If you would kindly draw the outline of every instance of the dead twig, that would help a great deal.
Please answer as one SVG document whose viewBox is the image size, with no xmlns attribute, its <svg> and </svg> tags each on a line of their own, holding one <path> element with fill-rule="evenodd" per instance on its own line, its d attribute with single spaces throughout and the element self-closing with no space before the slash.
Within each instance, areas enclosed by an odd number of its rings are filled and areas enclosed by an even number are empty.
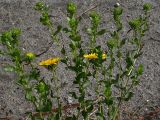
<svg viewBox="0 0 160 120">
<path fill-rule="evenodd" d="M 31 114 L 34 116 L 38 116 L 42 115 L 43 116 L 50 115 L 52 113 L 57 112 L 58 108 L 53 108 L 51 112 L 35 112 Z M 78 103 L 73 103 L 75 104 L 70 104 L 66 105 L 61 109 L 65 111 L 68 109 L 71 109 L 79 107 L 81 105 Z"/>
<path fill-rule="evenodd" d="M 36 57 L 38 57 L 44 54 L 49 51 L 49 50 L 53 44 L 53 41 L 51 41 L 48 45 L 48 46 L 44 48 L 46 49 L 42 52 L 38 54 L 36 54 Z"/>
<path fill-rule="evenodd" d="M 39 115 L 45 116 L 50 115 L 52 113 L 57 112 L 58 108 L 54 108 L 50 111 L 52 112 L 35 112 L 31 114 L 34 116 L 41 116 Z M 81 105 L 78 103 L 72 103 L 74 104 L 69 104 L 62 107 L 63 112 L 64 111 L 67 111 L 69 109 L 73 109 L 78 107 Z M 103 99 L 103 96 L 100 96 L 93 100 L 94 102 L 92 103 L 96 104 L 100 99 Z"/>
</svg>

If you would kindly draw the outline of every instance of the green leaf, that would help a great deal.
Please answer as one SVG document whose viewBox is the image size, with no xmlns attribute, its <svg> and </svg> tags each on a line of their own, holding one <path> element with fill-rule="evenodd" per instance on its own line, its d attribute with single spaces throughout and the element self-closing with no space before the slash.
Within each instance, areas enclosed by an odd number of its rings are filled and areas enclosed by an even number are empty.
<svg viewBox="0 0 160 120">
<path fill-rule="evenodd" d="M 84 72 L 82 72 L 78 74 L 75 79 L 77 79 L 75 80 L 79 83 L 82 78 L 86 77 L 86 73 Z"/>
<path fill-rule="evenodd" d="M 78 102 L 81 103 L 84 101 L 85 94 L 80 94 L 82 95 L 78 98 Z M 80 93 L 81 93 L 81 92 L 80 91 Z"/>
<path fill-rule="evenodd" d="M 50 100 L 47 98 L 46 97 L 43 101 L 43 105 L 42 103 L 40 107 L 40 112 L 47 112 L 51 111 L 52 107 L 52 103 L 51 100 Z"/>
<path fill-rule="evenodd" d="M 126 56 L 126 64 L 127 64 L 126 68 L 129 69 L 132 65 L 133 67 L 133 61 L 129 53 L 127 53 Z"/>
<path fill-rule="evenodd" d="M 118 45 L 118 40 L 114 39 L 109 39 L 107 42 L 107 46 L 111 49 L 112 49 Z"/>
<path fill-rule="evenodd" d="M 14 29 L 11 29 L 12 34 L 12 38 L 13 38 L 15 42 L 17 38 L 19 35 L 20 37 L 21 31 L 21 30 L 17 28 L 12 28 Z"/>
<path fill-rule="evenodd" d="M 106 29 L 104 29 L 100 30 L 97 34 L 98 35 L 102 35 L 106 33 Z"/>
<path fill-rule="evenodd" d="M 118 16 L 122 15 L 123 11 L 123 9 L 121 7 L 117 6 L 114 8 L 113 14 L 114 16 Z"/>
<path fill-rule="evenodd" d="M 48 99 L 46 102 L 44 111 L 51 111 L 52 107 L 52 101 Z"/>
<path fill-rule="evenodd" d="M 76 4 L 72 3 L 74 2 L 69 2 L 67 5 L 67 12 L 71 14 L 69 15 L 74 15 L 72 14 L 76 13 L 77 8 Z"/>
<path fill-rule="evenodd" d="M 27 89 L 25 94 L 25 98 L 30 101 L 34 102 L 36 99 L 34 95 L 33 97 L 32 89 Z"/>
<path fill-rule="evenodd" d="M 92 112 L 93 108 L 94 108 L 92 104 L 87 108 L 87 112 L 90 113 Z M 88 105 L 87 104 L 87 106 L 88 106 Z"/>
<path fill-rule="evenodd" d="M 63 26 L 59 25 L 58 24 L 57 29 L 54 34 L 54 36 L 58 34 L 62 29 L 62 27 Z"/>
<path fill-rule="evenodd" d="M 122 53 L 119 49 L 117 52 L 117 57 L 120 58 L 122 57 Z"/>
<path fill-rule="evenodd" d="M 8 54 L 12 56 L 15 61 L 20 61 L 21 57 L 21 53 L 20 49 L 14 48 L 16 49 L 14 49 Z"/>
<path fill-rule="evenodd" d="M 81 36 L 80 35 L 76 35 L 76 36 L 73 37 L 72 35 L 70 38 L 75 41 L 80 41 L 81 40 Z M 77 47 L 78 47 L 78 46 L 77 45 Z"/>
<path fill-rule="evenodd" d="M 44 81 L 40 81 L 37 85 L 36 88 L 39 93 L 41 93 L 48 92 L 49 88 L 49 87 Z"/>
<path fill-rule="evenodd" d="M 0 56 L 5 54 L 1 49 L 0 51 Z"/>
<path fill-rule="evenodd" d="M 68 20 L 70 27 L 75 30 L 77 29 L 78 21 L 76 18 L 72 18 Z M 74 32 L 75 32 L 75 31 L 74 30 Z"/>
<path fill-rule="evenodd" d="M 74 42 L 73 41 L 70 45 L 69 43 L 69 47 L 73 50 L 77 49 L 76 48 L 76 46 Z"/>
<path fill-rule="evenodd" d="M 106 88 L 110 88 L 111 87 L 111 83 L 110 80 L 106 79 L 108 80 L 104 80 L 103 83 L 104 83 Z"/>
<path fill-rule="evenodd" d="M 98 119 L 99 120 L 105 120 L 104 116 L 102 116 L 102 114 L 98 112 L 97 111 L 96 115 Z"/>
<path fill-rule="evenodd" d="M 74 66 L 68 66 L 67 68 L 75 72 L 77 71 L 77 68 Z"/>
<path fill-rule="evenodd" d="M 75 115 L 71 116 L 73 117 L 66 117 L 65 120 L 76 120 L 77 119 Z"/>
<path fill-rule="evenodd" d="M 120 43 L 120 47 L 124 46 L 127 40 L 128 39 L 122 39 L 122 41 Z"/>
<path fill-rule="evenodd" d="M 87 118 L 88 114 L 85 110 L 82 111 L 82 115 L 84 119 L 85 120 Z"/>
<path fill-rule="evenodd" d="M 71 32 L 68 28 L 63 28 L 63 31 L 66 33 Z"/>
<path fill-rule="evenodd" d="M 129 22 L 130 27 L 135 30 L 136 30 L 140 28 L 142 23 L 142 19 L 141 18 L 137 18 L 135 19 L 134 19 L 130 21 Z"/>
<path fill-rule="evenodd" d="M 104 102 L 107 103 L 105 104 L 109 106 L 113 104 L 113 100 L 110 96 L 110 98 L 106 98 Z"/>
<path fill-rule="evenodd" d="M 92 33 L 93 32 L 91 28 L 89 28 L 88 27 L 87 32 L 90 36 Z"/>
<path fill-rule="evenodd" d="M 108 87 L 105 87 L 105 89 L 104 94 L 106 98 L 109 98 L 111 95 L 112 94 L 111 85 L 108 85 Z M 106 86 L 106 85 L 105 84 L 105 86 Z"/>
<path fill-rule="evenodd" d="M 130 97 L 133 97 L 134 93 L 132 92 L 128 92 L 125 96 L 124 100 L 127 101 L 128 101 L 132 98 Z"/>
<path fill-rule="evenodd" d="M 87 81 L 83 83 L 83 87 L 84 89 L 90 85 L 90 81 Z"/>
<path fill-rule="evenodd" d="M 142 55 L 144 53 L 142 52 L 139 53 L 134 56 L 134 59 L 136 59 Z"/>
<path fill-rule="evenodd" d="M 94 12 L 91 12 L 89 16 L 90 16 L 91 21 L 94 27 L 97 27 L 100 22 L 101 18 L 99 14 L 97 12 L 93 11 Z"/>
<path fill-rule="evenodd" d="M 20 36 L 21 30 L 17 28 L 14 28 L 10 30 L 2 33 L 1 37 L 1 41 L 3 45 L 7 46 L 7 48 L 16 47 L 14 46 L 18 44 L 18 39 L 16 39 Z"/>
<path fill-rule="evenodd" d="M 136 85 L 134 86 L 139 85 L 140 81 L 141 80 L 139 80 L 135 78 L 136 79 L 132 79 L 133 86 L 134 85 Z"/>
<path fill-rule="evenodd" d="M 68 93 L 72 95 L 71 96 L 75 99 L 77 99 L 78 98 L 75 92 L 70 92 Z"/>
<path fill-rule="evenodd" d="M 64 45 L 61 50 L 61 52 L 64 56 L 66 52 L 65 51 Z"/>
<path fill-rule="evenodd" d="M 42 2 L 37 2 L 34 7 L 35 10 L 43 12 L 41 11 L 48 11 L 48 7 Z"/>
<path fill-rule="evenodd" d="M 137 72 L 138 75 L 142 75 L 143 71 L 143 65 L 141 63 L 138 67 Z"/>
<path fill-rule="evenodd" d="M 66 57 L 65 59 L 61 59 L 61 62 L 67 64 L 68 59 Z M 67 67 L 66 68 L 67 70 Z"/>
<path fill-rule="evenodd" d="M 24 86 L 27 87 L 28 85 L 28 80 L 23 77 L 18 80 L 18 84 L 22 85 L 24 88 Z"/>
<path fill-rule="evenodd" d="M 5 66 L 4 71 L 9 72 L 14 72 L 15 71 L 15 67 L 10 65 L 6 65 L 8 66 Z"/>
<path fill-rule="evenodd" d="M 40 70 L 38 68 L 34 68 L 30 71 L 29 78 L 30 76 L 30 80 L 31 78 L 37 80 L 38 80 L 38 79 L 40 76 Z"/>
<path fill-rule="evenodd" d="M 51 25 L 51 23 L 48 13 L 43 13 L 41 17 L 40 18 L 40 22 L 44 25 Z"/>
</svg>

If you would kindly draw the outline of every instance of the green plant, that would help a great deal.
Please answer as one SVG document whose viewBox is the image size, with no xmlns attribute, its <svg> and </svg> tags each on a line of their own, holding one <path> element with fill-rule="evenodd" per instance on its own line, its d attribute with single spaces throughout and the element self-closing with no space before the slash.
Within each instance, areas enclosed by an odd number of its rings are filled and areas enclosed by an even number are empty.
<svg viewBox="0 0 160 120">
<path fill-rule="evenodd" d="M 121 16 L 124 10 L 119 5 L 115 5 L 113 12 L 113 18 L 116 28 L 108 33 L 112 36 L 106 42 L 107 53 L 99 46 L 97 44 L 97 38 L 109 32 L 105 29 L 100 29 L 99 26 L 101 22 L 101 16 L 96 12 L 91 12 L 89 16 L 90 17 L 91 25 L 87 29 L 87 33 L 89 37 L 89 47 L 87 50 L 82 47 L 82 39 L 79 30 L 79 25 L 81 22 L 79 18 L 77 18 L 77 6 L 73 3 L 67 3 L 67 20 L 68 26 L 64 27 L 59 24 L 55 30 L 49 14 L 48 8 L 43 2 L 38 2 L 33 8 L 41 13 L 40 22 L 44 25 L 49 28 L 50 34 L 52 39 L 52 43 L 56 43 L 61 50 L 62 58 L 57 57 L 42 61 L 37 65 L 35 63 L 38 56 L 32 52 L 24 53 L 20 50 L 19 43 L 20 30 L 15 28 L 1 34 L 0 39 L 1 44 L 5 47 L 0 53 L 11 58 L 11 62 L 6 65 L 4 69 L 7 71 L 15 72 L 17 75 L 17 82 L 24 90 L 26 99 L 33 103 L 36 113 L 29 113 L 31 120 L 42 120 L 46 119 L 51 120 L 74 120 L 82 118 L 85 120 L 89 120 L 93 118 L 105 120 L 105 119 L 112 120 L 118 120 L 120 116 L 121 105 L 126 101 L 129 101 L 133 95 L 133 88 L 138 85 L 140 81 L 139 78 L 143 72 L 143 64 L 137 65 L 136 61 L 142 54 L 143 43 L 142 39 L 149 27 L 148 22 L 150 8 L 151 10 L 151 5 L 147 3 L 143 6 L 144 14 L 136 18 L 129 21 L 130 31 L 129 29 L 130 36 L 128 33 L 123 39 L 121 36 L 121 32 L 123 29 L 123 24 L 121 20 Z M 72 96 L 79 103 L 62 106 L 62 103 L 60 93 L 61 88 L 60 87 L 61 81 L 57 76 L 56 70 L 58 62 L 61 62 L 66 65 L 66 70 L 75 72 L 75 76 L 73 82 L 77 87 L 78 92 L 70 91 L 68 94 Z M 57 36 L 59 32 L 65 32 L 70 40 L 69 49 L 70 47 L 71 57 L 66 51 L 64 47 L 60 45 L 60 40 Z M 52 73 L 52 76 L 49 83 L 40 77 L 41 72 L 40 71 L 39 66 L 45 67 L 48 71 Z M 96 95 L 96 98 L 87 96 L 87 87 L 93 87 L 93 91 Z M 71 115 L 65 115 L 64 112 L 67 108 L 73 108 L 76 107 L 76 112 Z M 57 100 L 57 109 L 52 109 L 52 100 Z M 92 81 L 96 81 L 94 85 L 92 85 Z M 127 46 L 131 46 L 129 50 Z M 53 89 L 56 91 L 53 94 Z"/>
</svg>

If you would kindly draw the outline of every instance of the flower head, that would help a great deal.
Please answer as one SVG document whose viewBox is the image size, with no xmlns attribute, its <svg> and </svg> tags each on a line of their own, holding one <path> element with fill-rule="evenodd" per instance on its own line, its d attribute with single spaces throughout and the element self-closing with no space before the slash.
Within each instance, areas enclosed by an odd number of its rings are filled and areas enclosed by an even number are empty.
<svg viewBox="0 0 160 120">
<path fill-rule="evenodd" d="M 35 57 L 35 54 L 31 52 L 27 52 L 29 53 L 26 53 L 26 56 L 31 59 Z"/>
<path fill-rule="evenodd" d="M 102 59 L 106 59 L 107 56 L 104 52 L 102 55 Z"/>
<path fill-rule="evenodd" d="M 90 54 L 86 54 L 82 57 L 89 59 L 97 59 L 98 58 L 96 53 L 92 53 Z"/>
<path fill-rule="evenodd" d="M 60 60 L 60 58 L 56 57 L 58 58 L 51 58 L 40 62 L 39 65 L 41 66 L 45 66 L 56 65 Z"/>
<path fill-rule="evenodd" d="M 86 54 L 82 57 L 89 59 L 97 59 L 98 58 L 98 54 L 94 53 L 90 53 L 92 54 Z M 102 59 L 106 59 L 106 54 L 102 54 Z"/>
</svg>

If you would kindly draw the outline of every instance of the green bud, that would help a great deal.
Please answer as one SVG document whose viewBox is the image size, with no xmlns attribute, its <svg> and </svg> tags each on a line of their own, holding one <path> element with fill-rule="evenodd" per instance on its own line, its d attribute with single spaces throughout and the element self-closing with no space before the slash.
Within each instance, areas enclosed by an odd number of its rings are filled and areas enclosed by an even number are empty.
<svg viewBox="0 0 160 120">
<path fill-rule="evenodd" d="M 143 6 L 143 10 L 146 11 L 148 11 L 152 9 L 152 4 L 148 3 L 145 3 Z"/>
<path fill-rule="evenodd" d="M 72 15 L 76 12 L 77 6 L 72 2 L 71 2 L 67 4 L 67 12 L 71 14 Z"/>
<path fill-rule="evenodd" d="M 34 6 L 34 9 L 39 11 L 43 11 L 46 7 L 43 2 L 39 2 L 35 4 L 37 5 Z"/>
<path fill-rule="evenodd" d="M 78 21 L 74 18 L 70 19 L 68 19 L 70 27 L 72 28 L 76 28 L 78 24 Z"/>
<path fill-rule="evenodd" d="M 40 22 L 44 25 L 50 25 L 51 23 L 48 13 L 43 13 L 41 17 L 40 18 Z"/>
<path fill-rule="evenodd" d="M 141 63 L 138 67 L 137 72 L 138 75 L 142 75 L 143 71 L 143 69 L 144 69 L 142 64 Z"/>
<path fill-rule="evenodd" d="M 123 9 L 120 7 L 115 7 L 113 12 L 114 16 L 118 15 L 118 16 L 122 15 Z"/>
<path fill-rule="evenodd" d="M 31 52 L 29 52 L 27 53 L 26 53 L 25 57 L 26 55 L 26 60 L 30 62 L 37 56 L 33 53 Z"/>
<path fill-rule="evenodd" d="M 93 24 L 98 25 L 99 24 L 101 19 L 100 15 L 96 12 L 92 12 L 90 15 L 91 20 Z"/>
<path fill-rule="evenodd" d="M 137 18 L 135 19 L 134 19 L 130 21 L 129 22 L 130 27 L 135 30 L 137 30 L 140 26 L 141 28 L 142 20 L 141 18 Z"/>
<path fill-rule="evenodd" d="M 43 93 L 48 91 L 49 89 L 49 87 L 45 82 L 41 81 L 37 86 L 37 90 L 39 93 Z"/>
<path fill-rule="evenodd" d="M 115 39 L 111 39 L 107 41 L 107 46 L 111 49 L 112 49 L 118 45 L 118 41 Z"/>
</svg>

